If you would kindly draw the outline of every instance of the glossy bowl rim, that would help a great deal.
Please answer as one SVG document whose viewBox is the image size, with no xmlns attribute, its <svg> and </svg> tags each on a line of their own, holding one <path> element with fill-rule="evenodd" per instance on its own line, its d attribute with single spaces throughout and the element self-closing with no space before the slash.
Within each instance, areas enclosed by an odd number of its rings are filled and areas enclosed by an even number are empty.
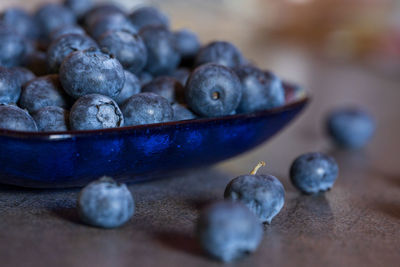
<svg viewBox="0 0 400 267">
<path fill-rule="evenodd" d="M 218 121 L 237 118 L 248 118 L 267 115 L 274 114 L 293 108 L 293 107 L 308 103 L 311 99 L 310 92 L 306 91 L 305 95 L 298 99 L 282 106 L 266 110 L 262 110 L 249 113 L 244 113 L 215 117 L 210 117 L 198 118 L 187 120 L 165 122 L 159 123 L 130 126 L 91 130 L 80 130 L 76 131 L 72 130 L 66 131 L 39 132 L 25 131 L 19 131 L 3 129 L 0 129 L 0 137 L 34 138 L 52 140 L 61 140 L 84 136 L 121 133 L 122 132 L 127 132 L 138 129 L 158 128 L 168 126 L 177 125 L 181 125 L 189 123 L 205 123 L 213 121 Z M 285 87 L 292 85 L 285 83 Z"/>
</svg>

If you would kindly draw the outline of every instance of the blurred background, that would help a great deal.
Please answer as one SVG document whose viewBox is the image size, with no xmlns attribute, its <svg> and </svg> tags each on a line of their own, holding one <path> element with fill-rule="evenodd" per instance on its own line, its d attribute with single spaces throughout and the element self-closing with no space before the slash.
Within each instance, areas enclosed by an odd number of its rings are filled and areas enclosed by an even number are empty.
<svg viewBox="0 0 400 267">
<path fill-rule="evenodd" d="M 282 160 L 277 157 L 269 163 L 273 168 L 273 172 L 287 174 L 287 163 L 301 152 L 328 149 L 329 145 L 324 135 L 322 122 L 326 113 L 334 107 L 352 105 L 364 107 L 376 117 L 379 125 L 391 126 L 391 130 L 380 131 L 369 147 L 374 153 L 369 155 L 380 168 L 394 173 L 400 171 L 396 157 L 382 157 L 388 154 L 397 155 L 400 148 L 398 143 L 393 143 L 398 137 L 400 127 L 390 122 L 398 121 L 400 80 L 400 1 L 396 0 L 187 0 L 183 1 L 172 0 L 147 1 L 143 0 L 121 0 L 115 1 L 130 10 L 139 5 L 151 4 L 159 7 L 171 17 L 173 29 L 188 28 L 196 32 L 203 43 L 213 40 L 225 40 L 233 42 L 249 60 L 263 68 L 271 70 L 284 79 L 295 82 L 308 89 L 313 96 L 313 101 L 305 114 L 291 128 L 301 124 L 305 130 L 303 136 L 293 135 L 291 131 L 285 131 L 271 142 L 244 156 L 224 163 L 220 166 L 234 173 L 241 173 L 254 164 L 254 158 L 265 159 L 270 151 L 282 154 Z M 29 10 L 34 10 L 43 0 L 1 0 L 0 8 L 12 5 L 22 6 Z M 296 147 L 299 151 L 287 149 L 283 152 L 282 147 Z"/>
</svg>

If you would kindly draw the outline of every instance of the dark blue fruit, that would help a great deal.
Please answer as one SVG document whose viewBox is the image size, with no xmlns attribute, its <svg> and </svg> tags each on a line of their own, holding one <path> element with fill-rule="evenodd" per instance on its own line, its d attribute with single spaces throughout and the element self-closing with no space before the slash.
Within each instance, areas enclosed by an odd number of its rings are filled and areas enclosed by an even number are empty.
<svg viewBox="0 0 400 267">
<path fill-rule="evenodd" d="M 50 36 L 50 39 L 53 41 L 64 35 L 73 34 L 86 35 L 86 33 L 84 29 L 79 26 L 75 25 L 65 25 L 53 31 Z"/>
<path fill-rule="evenodd" d="M 269 109 L 281 106 L 285 104 L 285 92 L 281 80 L 273 74 L 269 72 L 265 72 L 253 66 L 242 66 L 234 69 L 242 84 L 243 92 L 242 98 L 236 112 L 243 113 Z"/>
<path fill-rule="evenodd" d="M 353 107 L 347 108 L 341 108 L 331 112 L 327 120 L 327 125 L 328 133 L 334 142 L 338 145 L 345 148 L 354 149 L 362 148 L 369 142 L 373 135 L 376 127 L 375 122 L 371 115 L 366 111 L 359 108 Z"/>
<path fill-rule="evenodd" d="M 154 75 L 159 75 L 168 74 L 174 71 L 178 65 L 180 61 L 180 55 L 175 45 L 174 40 L 172 33 L 168 30 L 162 27 L 150 26 L 141 29 L 140 35 L 144 41 L 147 51 L 148 57 L 147 64 L 145 68 L 147 71 Z"/>
<path fill-rule="evenodd" d="M 63 26 L 68 25 L 72 25 L 76 23 L 76 18 L 71 10 L 62 5 L 54 3 L 48 3 L 43 5 L 36 11 L 35 18 L 38 23 L 44 38 L 47 38 L 51 32 Z"/>
<path fill-rule="evenodd" d="M 149 6 L 145 6 L 137 9 L 132 12 L 129 16 L 130 21 L 135 25 L 138 30 L 140 30 L 145 27 L 148 26 L 162 26 L 166 28 L 169 28 L 169 24 L 170 24 L 168 17 L 159 10 L 157 8 Z"/>
<path fill-rule="evenodd" d="M 102 35 L 99 41 L 99 46 L 107 48 L 109 52 L 115 56 L 118 59 L 125 69 L 127 69 L 133 73 L 136 74 L 140 73 L 145 66 L 147 62 L 147 50 L 145 44 L 140 36 L 127 31 L 110 31 Z"/>
<path fill-rule="evenodd" d="M 0 129 L 3 129 L 19 131 L 37 131 L 37 128 L 35 122 L 29 114 L 28 112 L 16 106 L 12 105 L 0 105 Z"/>
<path fill-rule="evenodd" d="M 228 115 L 235 111 L 238 106 L 242 96 L 242 87 L 239 79 L 233 71 L 221 65 L 213 64 L 211 63 L 200 66 L 194 70 L 186 84 L 186 99 L 189 107 L 196 113 L 202 116 L 212 117 Z"/>
<path fill-rule="evenodd" d="M 100 3 L 102 4 L 98 4 L 89 10 L 84 16 L 84 24 L 86 29 L 90 29 L 94 24 L 97 21 L 102 17 L 117 13 L 126 15 L 125 14 L 124 10 L 119 6 L 114 3 Z"/>
<path fill-rule="evenodd" d="M 270 224 L 272 219 L 280 212 L 284 204 L 285 193 L 284 188 L 280 181 L 274 176 L 266 174 L 256 174 L 258 168 L 265 165 L 265 162 L 260 162 L 252 172 L 250 175 L 242 175 L 232 180 L 226 187 L 224 195 L 225 199 L 236 201 L 239 201 L 247 206 L 261 221 L 261 222 Z"/>
<path fill-rule="evenodd" d="M 68 96 L 64 91 L 59 80 L 59 75 L 53 74 L 55 75 L 50 75 L 39 77 L 33 80 L 26 84 L 22 90 L 21 95 L 19 102 L 19 107 L 26 109 L 31 113 L 36 111 L 44 107 L 49 106 L 58 106 L 64 108 L 69 108 L 70 104 L 70 100 Z"/>
<path fill-rule="evenodd" d="M 20 79 L 19 75 L 14 73 L 10 70 L 6 68 L 2 67 L 0 67 L 0 104 L 6 104 L 17 103 L 21 93 Z"/>
<path fill-rule="evenodd" d="M 171 76 L 178 80 L 183 86 L 185 86 L 188 79 L 191 73 L 189 69 L 185 68 L 177 68 L 171 75 Z"/>
<path fill-rule="evenodd" d="M 8 27 L 0 24 L 0 66 L 7 67 L 12 67 L 21 65 L 24 61 L 27 51 L 27 47 L 26 45 L 27 41 L 25 41 L 23 37 L 18 34 Z"/>
<path fill-rule="evenodd" d="M 100 40 L 102 34 L 104 34 L 109 31 L 125 31 L 130 33 L 133 34 L 137 33 L 137 29 L 135 27 L 124 14 L 118 13 L 112 13 L 101 17 L 96 21 L 93 24 L 89 29 L 91 36 L 97 40 Z"/>
<path fill-rule="evenodd" d="M 215 258 L 224 262 L 228 262 L 237 259 L 255 251 L 262 240 L 263 232 L 261 224 L 257 217 L 244 205 L 238 202 L 226 201 L 215 203 L 203 210 L 200 215 L 197 227 L 197 235 L 201 246 L 206 253 Z"/>
<path fill-rule="evenodd" d="M 93 94 L 95 93 L 113 97 L 117 96 L 121 91 L 124 85 L 125 81 L 124 69 L 117 59 L 110 55 L 94 49 L 89 49 L 87 50 L 74 52 L 65 58 L 60 68 L 60 80 L 65 91 L 72 97 L 77 98 L 89 94 Z"/>
<path fill-rule="evenodd" d="M 70 9 L 74 14 L 77 18 L 82 18 L 85 14 L 85 13 L 91 9 L 92 5 L 93 5 L 92 0 L 65 0 L 64 3 L 64 5 Z"/>
<path fill-rule="evenodd" d="M 183 99 L 184 89 L 182 85 L 179 81 L 172 77 L 164 76 L 159 76 L 148 83 L 142 88 L 142 92 L 148 92 L 156 94 L 161 96 L 165 98 L 171 103 L 176 102 L 177 99 Z"/>
<path fill-rule="evenodd" d="M 22 89 L 22 86 L 26 84 L 28 82 L 36 78 L 35 74 L 33 73 L 29 70 L 23 67 L 16 67 L 9 69 L 17 78 L 18 82 L 18 84 Z"/>
<path fill-rule="evenodd" d="M 97 94 L 91 94 L 80 97 L 74 104 L 71 109 L 69 118 L 71 130 L 90 130 L 110 128 L 121 127 L 124 123 L 124 119 L 121 111 L 118 106 L 116 102 L 109 97 Z"/>
<path fill-rule="evenodd" d="M 183 30 L 176 31 L 174 34 L 175 44 L 180 54 L 183 59 L 190 58 L 194 58 L 197 54 L 200 48 L 200 42 L 196 34 L 191 31 L 186 29 L 181 29 Z"/>
<path fill-rule="evenodd" d="M 78 197 L 78 211 L 81 218 L 84 222 L 90 225 L 103 228 L 115 228 L 124 224 L 133 216 L 135 208 L 134 201 L 132 195 L 125 184 L 121 184 L 108 177 L 102 177 L 102 178 L 89 184 L 83 188 Z"/>
<path fill-rule="evenodd" d="M 197 116 L 187 108 L 180 104 L 174 103 L 172 106 L 174 114 L 173 120 L 176 121 L 188 120 L 197 118 Z"/>
<path fill-rule="evenodd" d="M 173 120 L 173 110 L 167 99 L 155 94 L 151 93 L 141 93 L 132 96 L 122 105 L 121 109 L 124 115 L 125 121 L 125 126 L 130 126 L 148 124 L 165 122 Z"/>
<path fill-rule="evenodd" d="M 125 83 L 123 88 L 119 94 L 115 97 L 114 98 L 118 105 L 122 105 L 127 99 L 136 94 L 140 93 L 141 89 L 140 81 L 138 79 L 135 75 L 130 72 L 125 70 Z"/>
<path fill-rule="evenodd" d="M 137 77 L 139 78 L 141 86 L 144 86 L 145 85 L 153 79 L 153 76 L 149 73 L 145 71 L 142 71 Z"/>
<path fill-rule="evenodd" d="M 47 106 L 42 108 L 35 112 L 32 116 L 36 123 L 38 131 L 67 131 L 69 127 L 69 111 L 66 110 L 60 107 L 54 106 Z"/>
<path fill-rule="evenodd" d="M 228 67 L 233 68 L 242 65 L 245 61 L 240 51 L 232 44 L 228 42 L 220 41 L 214 41 L 200 49 L 200 50 L 196 58 L 195 64 L 198 66 L 207 63 L 214 63 L 222 65 Z"/>
<path fill-rule="evenodd" d="M 53 41 L 49 47 L 47 51 L 47 60 L 49 71 L 54 73 L 58 73 L 61 64 L 66 57 L 72 52 L 86 50 L 90 48 L 98 48 L 96 42 L 88 36 L 79 34 L 67 34 L 69 35 L 64 35 Z"/>
<path fill-rule="evenodd" d="M 28 13 L 24 10 L 20 8 L 16 7 L 11 7 L 13 8 L 8 8 L 3 11 L 0 15 L 0 23 L 10 28 L 19 35 L 29 39 L 35 39 L 39 36 L 40 32 L 39 28 L 34 18 Z"/>
<path fill-rule="evenodd" d="M 317 193 L 321 191 L 326 191 L 331 189 L 338 175 L 338 166 L 336 162 L 333 158 L 321 153 L 308 153 L 302 155 L 295 159 L 291 166 L 290 171 L 290 178 L 294 186 L 298 189 L 304 193 L 311 194 Z"/>
</svg>

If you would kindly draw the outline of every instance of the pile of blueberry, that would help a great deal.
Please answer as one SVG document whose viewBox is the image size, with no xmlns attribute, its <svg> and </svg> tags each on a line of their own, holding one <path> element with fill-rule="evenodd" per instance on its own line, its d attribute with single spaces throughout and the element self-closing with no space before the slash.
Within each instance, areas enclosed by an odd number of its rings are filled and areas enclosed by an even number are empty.
<svg viewBox="0 0 400 267">
<path fill-rule="evenodd" d="M 261 70 L 250 63 L 233 44 L 223 41 L 216 41 L 202 45 L 195 33 L 185 29 L 171 32 L 169 18 L 157 8 L 147 6 L 138 8 L 129 13 L 114 4 L 92 4 L 91 0 L 67 0 L 62 4 L 43 4 L 32 15 L 17 7 L 5 9 L 0 15 L 0 129 L 27 131 L 48 131 L 89 130 L 157 123 L 251 112 L 279 107 L 285 104 L 285 93 L 281 80 L 271 72 Z"/>
</svg>

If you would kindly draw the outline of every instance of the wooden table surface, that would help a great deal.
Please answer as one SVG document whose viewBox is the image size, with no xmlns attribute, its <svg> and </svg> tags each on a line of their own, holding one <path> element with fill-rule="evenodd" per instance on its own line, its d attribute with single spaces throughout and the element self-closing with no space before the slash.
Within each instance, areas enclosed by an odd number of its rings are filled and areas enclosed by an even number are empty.
<svg viewBox="0 0 400 267">
<path fill-rule="evenodd" d="M 271 69 L 281 76 L 309 88 L 312 93 L 312 103 L 300 118 L 269 142 L 250 152 L 210 168 L 189 172 L 183 176 L 129 186 L 136 200 L 136 213 L 133 219 L 120 229 L 110 230 L 97 229 L 79 223 L 75 207 L 79 189 L 57 190 L 30 190 L 0 185 L 0 263 L 1 267 L 16 266 L 77 266 L 172 266 L 219 266 L 219 263 L 204 256 L 194 239 L 193 231 L 199 210 L 205 203 L 222 198 L 225 186 L 232 178 L 248 172 L 260 160 L 267 161 L 267 166 L 260 172 L 274 174 L 282 181 L 286 190 L 285 206 L 269 226 L 265 226 L 264 240 L 256 253 L 233 264 L 240 266 L 400 266 L 400 119 L 400 80 L 385 75 L 358 63 L 329 60 L 292 44 L 271 42 L 257 30 L 248 31 L 223 21 L 214 28 L 208 20 L 201 27 L 194 17 L 191 26 L 198 31 L 203 40 L 224 39 L 235 41 L 248 57 L 263 67 Z M 377 135 L 365 149 L 358 151 L 341 151 L 332 146 L 324 133 L 323 123 L 325 114 L 332 108 L 349 104 L 364 106 L 374 115 L 378 123 Z M 340 167 L 340 175 L 332 191 L 316 196 L 305 196 L 296 191 L 288 179 L 288 170 L 293 159 L 300 154 L 312 151 L 322 151 L 335 157 Z M 176 25 L 183 25 L 189 21 L 186 16 L 175 20 Z"/>
</svg>

